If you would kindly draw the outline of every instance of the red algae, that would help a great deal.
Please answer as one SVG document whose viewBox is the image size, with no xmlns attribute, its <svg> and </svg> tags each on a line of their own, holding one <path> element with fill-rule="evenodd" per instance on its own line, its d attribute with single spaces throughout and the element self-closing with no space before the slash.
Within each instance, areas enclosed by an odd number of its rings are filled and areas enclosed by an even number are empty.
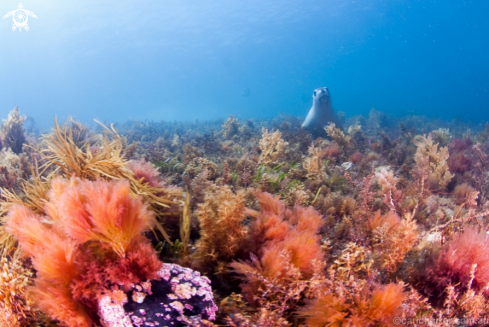
<svg viewBox="0 0 489 327">
<path fill-rule="evenodd" d="M 467 227 L 464 232 L 458 233 L 449 241 L 441 247 L 439 253 L 433 255 L 420 273 L 419 280 L 416 287 L 423 293 L 427 295 L 435 301 L 444 301 L 444 298 L 447 294 L 447 288 L 453 286 L 457 292 L 462 293 L 470 289 L 476 292 L 483 291 L 489 282 L 489 240 L 484 232 L 480 232 L 474 227 Z"/>
<path fill-rule="evenodd" d="M 137 284 L 146 285 L 150 282 L 154 283 L 161 278 L 161 270 L 163 266 L 149 240 L 140 234 L 150 229 L 154 222 L 152 214 L 139 198 L 133 199 L 129 194 L 129 181 L 90 181 L 73 178 L 69 181 L 58 178 L 52 181 L 52 190 L 48 192 L 49 200 L 46 204 L 47 211 L 51 216 L 36 215 L 28 208 L 18 205 L 12 207 L 8 214 L 7 231 L 18 237 L 20 247 L 31 259 L 37 274 L 32 292 L 34 300 L 40 310 L 67 326 L 92 326 L 94 317 L 93 312 L 98 312 L 107 319 L 105 326 L 129 326 L 130 320 L 120 318 L 128 315 L 120 307 L 128 301 L 124 294 L 132 290 Z M 195 293 L 192 288 L 192 293 L 184 296 L 187 300 L 198 294 L 213 307 L 211 287 L 198 275 L 187 269 L 185 279 L 204 288 Z M 182 288 L 176 288 L 177 295 L 183 292 Z M 213 319 L 213 315 L 206 314 L 206 318 Z M 183 311 L 179 311 L 178 316 L 184 316 Z M 150 287 L 145 291 L 152 295 Z M 106 293 L 112 294 L 108 300 Z"/>
</svg>

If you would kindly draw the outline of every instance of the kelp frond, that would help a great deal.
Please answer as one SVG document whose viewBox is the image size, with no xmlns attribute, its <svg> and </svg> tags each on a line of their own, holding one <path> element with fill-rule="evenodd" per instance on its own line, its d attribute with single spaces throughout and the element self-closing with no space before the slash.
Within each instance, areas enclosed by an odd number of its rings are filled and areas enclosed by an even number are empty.
<svg viewBox="0 0 489 327">
<path fill-rule="evenodd" d="M 81 143 L 81 146 L 77 145 L 73 139 L 73 130 L 77 126 L 72 124 L 59 126 L 55 118 L 55 126 L 50 134 L 42 136 L 45 146 L 40 152 L 47 161 L 41 167 L 42 172 L 48 171 L 53 168 L 50 174 L 57 174 L 61 173 L 69 178 L 72 174 L 80 178 L 92 180 L 101 177 L 106 177 L 112 179 L 119 179 L 126 175 L 121 172 L 121 168 L 125 166 L 126 162 L 122 157 L 122 141 L 115 129 L 111 130 L 104 127 L 112 137 L 111 141 L 106 132 L 100 143 L 91 147 L 90 144 Z"/>
</svg>

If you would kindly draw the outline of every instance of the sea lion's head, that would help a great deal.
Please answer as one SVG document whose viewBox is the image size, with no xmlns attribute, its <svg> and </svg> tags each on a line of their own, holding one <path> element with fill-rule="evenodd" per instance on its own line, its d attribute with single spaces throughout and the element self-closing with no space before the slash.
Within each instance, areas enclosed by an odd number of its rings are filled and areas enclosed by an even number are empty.
<svg viewBox="0 0 489 327">
<path fill-rule="evenodd" d="M 322 137 L 326 135 L 324 127 L 331 123 L 335 123 L 336 126 L 341 129 L 341 123 L 337 115 L 332 106 L 331 101 L 331 96 L 329 91 L 327 87 L 321 87 L 314 90 L 313 95 L 313 102 L 312 106 L 303 123 L 302 127 L 312 133 L 314 137 L 320 136 Z"/>
<path fill-rule="evenodd" d="M 322 87 L 314 90 L 313 95 L 313 104 L 318 103 L 322 103 L 320 104 L 326 103 L 330 101 L 330 95 L 329 91 L 327 87 Z"/>
</svg>

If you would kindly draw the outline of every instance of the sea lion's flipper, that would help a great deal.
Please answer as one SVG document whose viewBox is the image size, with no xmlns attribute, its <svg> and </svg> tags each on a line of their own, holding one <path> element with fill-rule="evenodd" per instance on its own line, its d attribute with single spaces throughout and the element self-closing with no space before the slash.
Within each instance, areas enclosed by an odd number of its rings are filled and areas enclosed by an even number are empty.
<svg viewBox="0 0 489 327">
<path fill-rule="evenodd" d="M 309 112 L 305 119 L 303 125 L 302 123 L 302 128 L 306 130 L 310 133 L 311 133 L 314 138 L 321 137 L 326 137 L 327 135 L 324 129 L 325 126 L 321 124 L 322 119 L 318 119 L 319 116 L 317 114 L 314 107 L 312 107 Z"/>
<path fill-rule="evenodd" d="M 302 128 L 307 129 L 312 128 L 314 124 L 315 126 L 314 115 L 314 107 L 310 109 L 302 125 Z"/>
</svg>

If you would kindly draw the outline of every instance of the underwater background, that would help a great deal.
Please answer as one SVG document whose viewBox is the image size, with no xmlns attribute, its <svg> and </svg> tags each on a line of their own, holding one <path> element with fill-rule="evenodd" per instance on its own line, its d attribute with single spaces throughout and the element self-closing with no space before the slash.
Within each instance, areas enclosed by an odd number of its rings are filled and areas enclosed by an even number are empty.
<svg viewBox="0 0 489 327">
<path fill-rule="evenodd" d="M 4 117 L 16 105 L 39 125 L 47 129 L 55 114 L 63 121 L 69 114 L 86 123 L 95 118 L 109 123 L 128 120 L 203 120 L 228 117 L 230 113 L 239 118 L 270 118 L 282 113 L 305 117 L 311 105 L 311 94 L 316 87 L 327 86 L 331 91 L 334 108 L 349 116 L 368 113 L 371 107 L 392 115 L 425 115 L 450 120 L 454 118 L 477 122 L 489 119 L 489 53 L 488 22 L 489 1 L 427 1 L 259 0 L 214 1 L 210 0 L 120 1 L 44 1 L 29 0 L 22 3 L 24 8 L 36 14 L 38 18 L 29 18 L 29 31 L 12 31 L 12 17 L 0 19 L 0 116 Z M 0 4 L 0 16 L 18 7 L 20 0 L 2 0 Z"/>
<path fill-rule="evenodd" d="M 302 327 L 489 326 L 489 145 L 487 1 L 203 1 L 37 1 L 21 2 L 0 0 L 0 295 L 0 327 L 218 327 Z"/>
</svg>

